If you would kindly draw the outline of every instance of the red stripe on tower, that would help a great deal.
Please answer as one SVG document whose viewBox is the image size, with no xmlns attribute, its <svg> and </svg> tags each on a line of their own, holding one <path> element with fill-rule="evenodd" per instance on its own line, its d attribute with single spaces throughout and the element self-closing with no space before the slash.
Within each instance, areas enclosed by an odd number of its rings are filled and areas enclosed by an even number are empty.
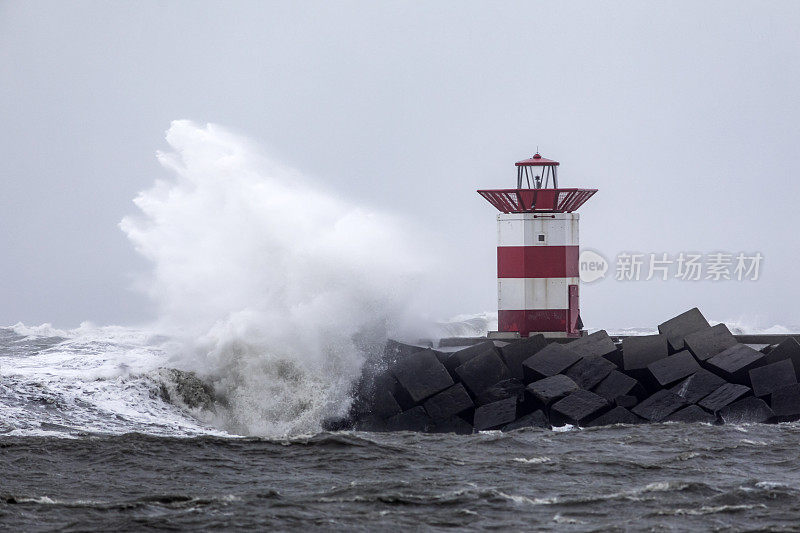
<svg viewBox="0 0 800 533">
<path fill-rule="evenodd" d="M 498 278 L 541 278 L 564 277 L 579 277 L 579 246 L 498 246 L 497 250 Z"/>
</svg>

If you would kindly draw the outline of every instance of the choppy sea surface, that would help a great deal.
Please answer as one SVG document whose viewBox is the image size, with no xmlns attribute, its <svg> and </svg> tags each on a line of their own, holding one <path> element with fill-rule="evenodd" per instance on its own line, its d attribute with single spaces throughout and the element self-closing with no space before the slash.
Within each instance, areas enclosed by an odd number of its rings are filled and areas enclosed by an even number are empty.
<svg viewBox="0 0 800 533">
<path fill-rule="evenodd" d="M 662 424 L 548 431 L 531 429 L 507 433 L 491 432 L 468 436 L 411 434 L 324 433 L 252 437 L 231 434 L 184 406 L 165 401 L 159 392 L 162 368 L 170 362 L 162 339 L 124 328 L 85 328 L 79 333 L 18 326 L 0 329 L 0 529 L 32 531 L 179 529 L 267 529 L 378 530 L 404 528 L 416 530 L 473 529 L 588 531 L 641 530 L 800 530 L 800 428 L 797 424 L 725 426 Z"/>
</svg>

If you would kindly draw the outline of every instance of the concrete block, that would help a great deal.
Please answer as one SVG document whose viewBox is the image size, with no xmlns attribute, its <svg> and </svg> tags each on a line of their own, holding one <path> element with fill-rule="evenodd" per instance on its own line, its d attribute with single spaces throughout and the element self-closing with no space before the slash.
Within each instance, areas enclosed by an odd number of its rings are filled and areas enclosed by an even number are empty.
<svg viewBox="0 0 800 533">
<path fill-rule="evenodd" d="M 403 389 L 407 392 L 414 402 L 418 403 L 427 398 L 455 384 L 450 375 L 430 349 L 406 356 L 392 367 L 391 371 Z"/>
<path fill-rule="evenodd" d="M 795 384 L 779 389 L 772 393 L 771 398 L 771 407 L 776 416 L 786 419 L 793 419 L 800 416 L 800 384 Z"/>
<path fill-rule="evenodd" d="M 356 424 L 355 420 L 349 417 L 337 417 L 333 418 L 327 418 L 322 420 L 321 427 L 324 431 L 341 431 L 354 429 Z M 379 417 L 373 417 L 378 420 L 383 421 Z"/>
<path fill-rule="evenodd" d="M 537 335 L 516 341 L 500 348 L 500 353 L 509 370 L 511 377 L 521 380 L 524 378 L 522 363 L 549 344 L 542 334 Z"/>
<path fill-rule="evenodd" d="M 609 403 L 603 398 L 589 391 L 583 390 L 578 390 L 552 404 L 551 413 L 552 422 L 562 422 L 576 425 L 580 425 L 587 421 L 597 417 L 610 407 Z"/>
<path fill-rule="evenodd" d="M 402 412 L 402 409 L 390 391 L 385 388 L 379 388 L 374 391 L 368 402 L 368 413 L 384 419 L 398 414 Z"/>
<path fill-rule="evenodd" d="M 696 403 L 726 383 L 724 379 L 709 371 L 704 369 L 700 369 L 692 375 L 687 378 L 670 389 L 674 393 L 682 397 L 689 403 Z"/>
<path fill-rule="evenodd" d="M 616 349 L 615 351 L 604 356 L 603 357 L 614 363 L 617 368 L 623 369 L 624 365 L 622 353 L 621 348 L 621 342 L 615 344 Z"/>
<path fill-rule="evenodd" d="M 533 412 L 523 416 L 511 423 L 506 425 L 501 429 L 504 431 L 510 431 L 520 429 L 535 427 L 535 428 L 550 429 L 550 424 L 544 413 L 540 410 L 536 410 Z"/>
<path fill-rule="evenodd" d="M 441 363 L 446 366 L 446 364 L 452 352 L 432 349 L 432 350 L 434 354 Z"/>
<path fill-rule="evenodd" d="M 569 377 L 561 374 L 553 376 L 549 377 L 531 383 L 527 386 L 526 391 L 543 405 L 548 405 L 581 388 Z"/>
<path fill-rule="evenodd" d="M 405 411 L 386 420 L 386 431 L 411 431 L 426 432 L 431 431 L 434 427 L 434 423 L 422 406 L 417 406 L 409 410 Z"/>
<path fill-rule="evenodd" d="M 478 407 L 475 411 L 473 423 L 475 431 L 481 431 L 494 429 L 498 429 L 516 420 L 516 407 L 517 403 L 516 398 L 508 398 Z"/>
<path fill-rule="evenodd" d="M 694 404 L 692 404 L 673 413 L 666 417 L 663 421 L 668 422 L 699 423 L 707 423 L 712 424 L 716 423 L 717 417 Z"/>
<path fill-rule="evenodd" d="M 744 385 L 732 383 L 726 383 L 698 402 L 698 405 L 709 411 L 716 413 L 722 408 L 751 393 L 751 389 Z"/>
<path fill-rule="evenodd" d="M 659 333 L 666 335 L 672 351 L 678 351 L 684 349 L 684 338 L 688 335 L 692 333 L 703 329 L 709 327 L 709 323 L 698 309 L 695 307 L 671 319 L 666 321 L 658 326 Z"/>
<path fill-rule="evenodd" d="M 763 365 L 766 361 L 766 355 L 743 344 L 737 344 L 729 348 L 705 361 L 706 366 L 712 371 L 724 378 L 728 381 L 743 384 L 749 383 L 749 370 Z"/>
<path fill-rule="evenodd" d="M 383 432 L 387 431 L 387 421 L 376 416 L 367 416 L 367 417 L 356 420 L 354 424 L 354 429 L 358 431 L 375 432 Z"/>
<path fill-rule="evenodd" d="M 624 339 L 622 345 L 622 353 L 623 367 L 625 371 L 642 370 L 646 369 L 648 365 L 663 358 L 667 357 L 669 353 L 667 336 L 660 334 L 658 335 L 632 336 Z"/>
<path fill-rule="evenodd" d="M 464 387 L 460 382 L 433 396 L 424 402 L 424 407 L 429 416 L 437 423 L 463 412 L 470 408 L 474 407 L 473 401 Z"/>
<path fill-rule="evenodd" d="M 571 378 L 579 387 L 588 390 L 592 389 L 607 377 L 613 371 L 617 369 L 616 365 L 607 359 L 599 356 L 590 356 L 582 359 L 567 369 L 564 374 Z"/>
<path fill-rule="evenodd" d="M 445 366 L 451 374 L 455 376 L 455 369 L 476 356 L 488 353 L 493 353 L 499 356 L 499 352 L 493 341 L 487 340 L 451 353 L 445 362 Z"/>
<path fill-rule="evenodd" d="M 501 381 L 485 389 L 476 396 L 476 405 L 483 405 L 507 398 L 514 397 L 519 401 L 524 400 L 525 386 L 520 379 L 512 378 Z"/>
<path fill-rule="evenodd" d="M 623 407 L 629 410 L 636 406 L 639 402 L 639 397 L 632 395 L 620 395 L 613 399 L 613 404 L 619 407 Z"/>
<path fill-rule="evenodd" d="M 581 357 L 568 349 L 563 345 L 556 343 L 551 343 L 532 356 L 525 360 L 522 365 L 524 376 L 526 383 L 535 381 L 561 373 L 581 359 Z"/>
<path fill-rule="evenodd" d="M 496 351 L 484 351 L 484 352 L 470 359 L 455 369 L 455 373 L 461 381 L 467 388 L 473 396 L 477 397 L 488 388 L 500 382 L 510 378 L 509 372 L 507 367 L 499 355 Z"/>
<path fill-rule="evenodd" d="M 617 352 L 617 348 L 613 341 L 605 330 L 600 330 L 589 335 L 581 337 L 567 343 L 566 347 L 578 355 L 584 358 L 589 357 L 607 357 L 613 360 L 613 355 Z"/>
<path fill-rule="evenodd" d="M 719 411 L 719 415 L 723 422 L 727 424 L 758 423 L 764 423 L 775 417 L 775 414 L 766 402 L 760 398 L 748 397 L 737 401 L 723 408 Z"/>
<path fill-rule="evenodd" d="M 631 395 L 635 396 L 635 393 L 641 390 L 636 388 L 639 385 L 636 379 L 616 370 L 612 370 L 592 391 L 601 396 L 610 402 L 615 400 L 618 396 Z"/>
<path fill-rule="evenodd" d="M 632 412 L 652 422 L 659 422 L 663 420 L 672 413 L 686 406 L 687 403 L 685 399 L 668 390 L 660 390 L 641 402 L 631 410 Z"/>
<path fill-rule="evenodd" d="M 453 416 L 443 420 L 436 422 L 431 431 L 435 433 L 442 433 L 469 434 L 473 433 L 473 428 L 471 424 L 458 416 Z"/>
<path fill-rule="evenodd" d="M 796 373 L 791 359 L 786 359 L 749 370 L 749 380 L 755 396 L 760 397 L 768 396 L 777 390 L 797 383 Z"/>
<path fill-rule="evenodd" d="M 738 343 L 725 324 L 717 324 L 717 325 L 702 329 L 686 336 L 684 340 L 686 346 L 698 360 L 704 361 L 737 344 Z"/>
<path fill-rule="evenodd" d="M 789 337 L 770 350 L 767 355 L 766 360 L 767 363 L 772 363 L 787 359 L 791 360 L 794 366 L 798 381 L 800 381 L 800 344 L 793 338 Z"/>
<path fill-rule="evenodd" d="M 384 359 L 387 363 L 392 364 L 410 355 L 426 349 L 425 347 L 421 346 L 413 345 L 401 342 L 389 338 L 385 346 L 384 353 Z"/>
<path fill-rule="evenodd" d="M 667 387 L 693 374 L 701 369 L 694 357 L 689 351 L 684 350 L 675 354 L 659 360 L 652 363 L 647 367 L 651 374 L 661 387 Z"/>
<path fill-rule="evenodd" d="M 585 427 L 591 427 L 620 424 L 629 424 L 629 425 L 646 423 L 646 421 L 640 417 L 634 414 L 626 408 L 618 406 L 605 413 L 587 423 Z"/>
<path fill-rule="evenodd" d="M 351 409 L 352 413 L 357 417 L 362 417 L 370 414 L 376 409 L 372 402 L 386 400 L 386 398 L 376 398 L 377 391 L 388 391 L 399 406 L 401 411 L 415 407 L 416 403 L 388 370 L 375 374 L 376 368 L 365 368 L 354 393 L 355 400 Z"/>
</svg>

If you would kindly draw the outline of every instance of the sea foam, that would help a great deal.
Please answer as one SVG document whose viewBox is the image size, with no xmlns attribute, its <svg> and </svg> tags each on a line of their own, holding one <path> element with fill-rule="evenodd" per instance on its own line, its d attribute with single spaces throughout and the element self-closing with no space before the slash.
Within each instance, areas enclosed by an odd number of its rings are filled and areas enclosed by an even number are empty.
<svg viewBox="0 0 800 533">
<path fill-rule="evenodd" d="M 322 419 L 348 409 L 350 387 L 368 353 L 379 349 L 388 334 L 408 323 L 413 292 L 419 289 L 425 266 L 422 254 L 415 250 L 405 221 L 358 206 L 327 192 L 316 182 L 266 156 L 248 140 L 213 124 L 202 126 L 183 120 L 173 122 L 166 135 L 170 150 L 158 153 L 158 160 L 171 174 L 140 194 L 133 200 L 141 213 L 123 218 L 120 226 L 140 254 L 152 263 L 152 271 L 138 283 L 158 305 L 159 330 L 183 341 L 173 363 L 208 378 L 227 403 L 219 422 L 226 430 L 255 435 L 293 434 L 318 431 Z"/>
</svg>

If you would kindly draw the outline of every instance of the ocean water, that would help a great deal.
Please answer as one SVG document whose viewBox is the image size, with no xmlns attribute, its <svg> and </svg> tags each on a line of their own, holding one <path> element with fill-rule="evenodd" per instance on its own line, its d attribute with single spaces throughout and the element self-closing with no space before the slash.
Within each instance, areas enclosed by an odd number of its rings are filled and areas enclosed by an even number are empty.
<svg viewBox="0 0 800 533">
<path fill-rule="evenodd" d="M 441 530 L 450 528 L 577 531 L 638 530 L 799 530 L 800 513 L 800 424 L 726 426 L 663 424 L 549 431 L 531 429 L 507 433 L 489 432 L 469 436 L 308 431 L 256 436 L 232 432 L 208 408 L 183 404 L 174 393 L 168 402 L 160 391 L 170 385 L 171 340 L 128 328 L 96 328 L 86 325 L 71 331 L 19 326 L 0 329 L 0 526 L 4 530 L 49 531 L 91 530 L 293 528 L 367 530 L 403 528 Z"/>
</svg>

